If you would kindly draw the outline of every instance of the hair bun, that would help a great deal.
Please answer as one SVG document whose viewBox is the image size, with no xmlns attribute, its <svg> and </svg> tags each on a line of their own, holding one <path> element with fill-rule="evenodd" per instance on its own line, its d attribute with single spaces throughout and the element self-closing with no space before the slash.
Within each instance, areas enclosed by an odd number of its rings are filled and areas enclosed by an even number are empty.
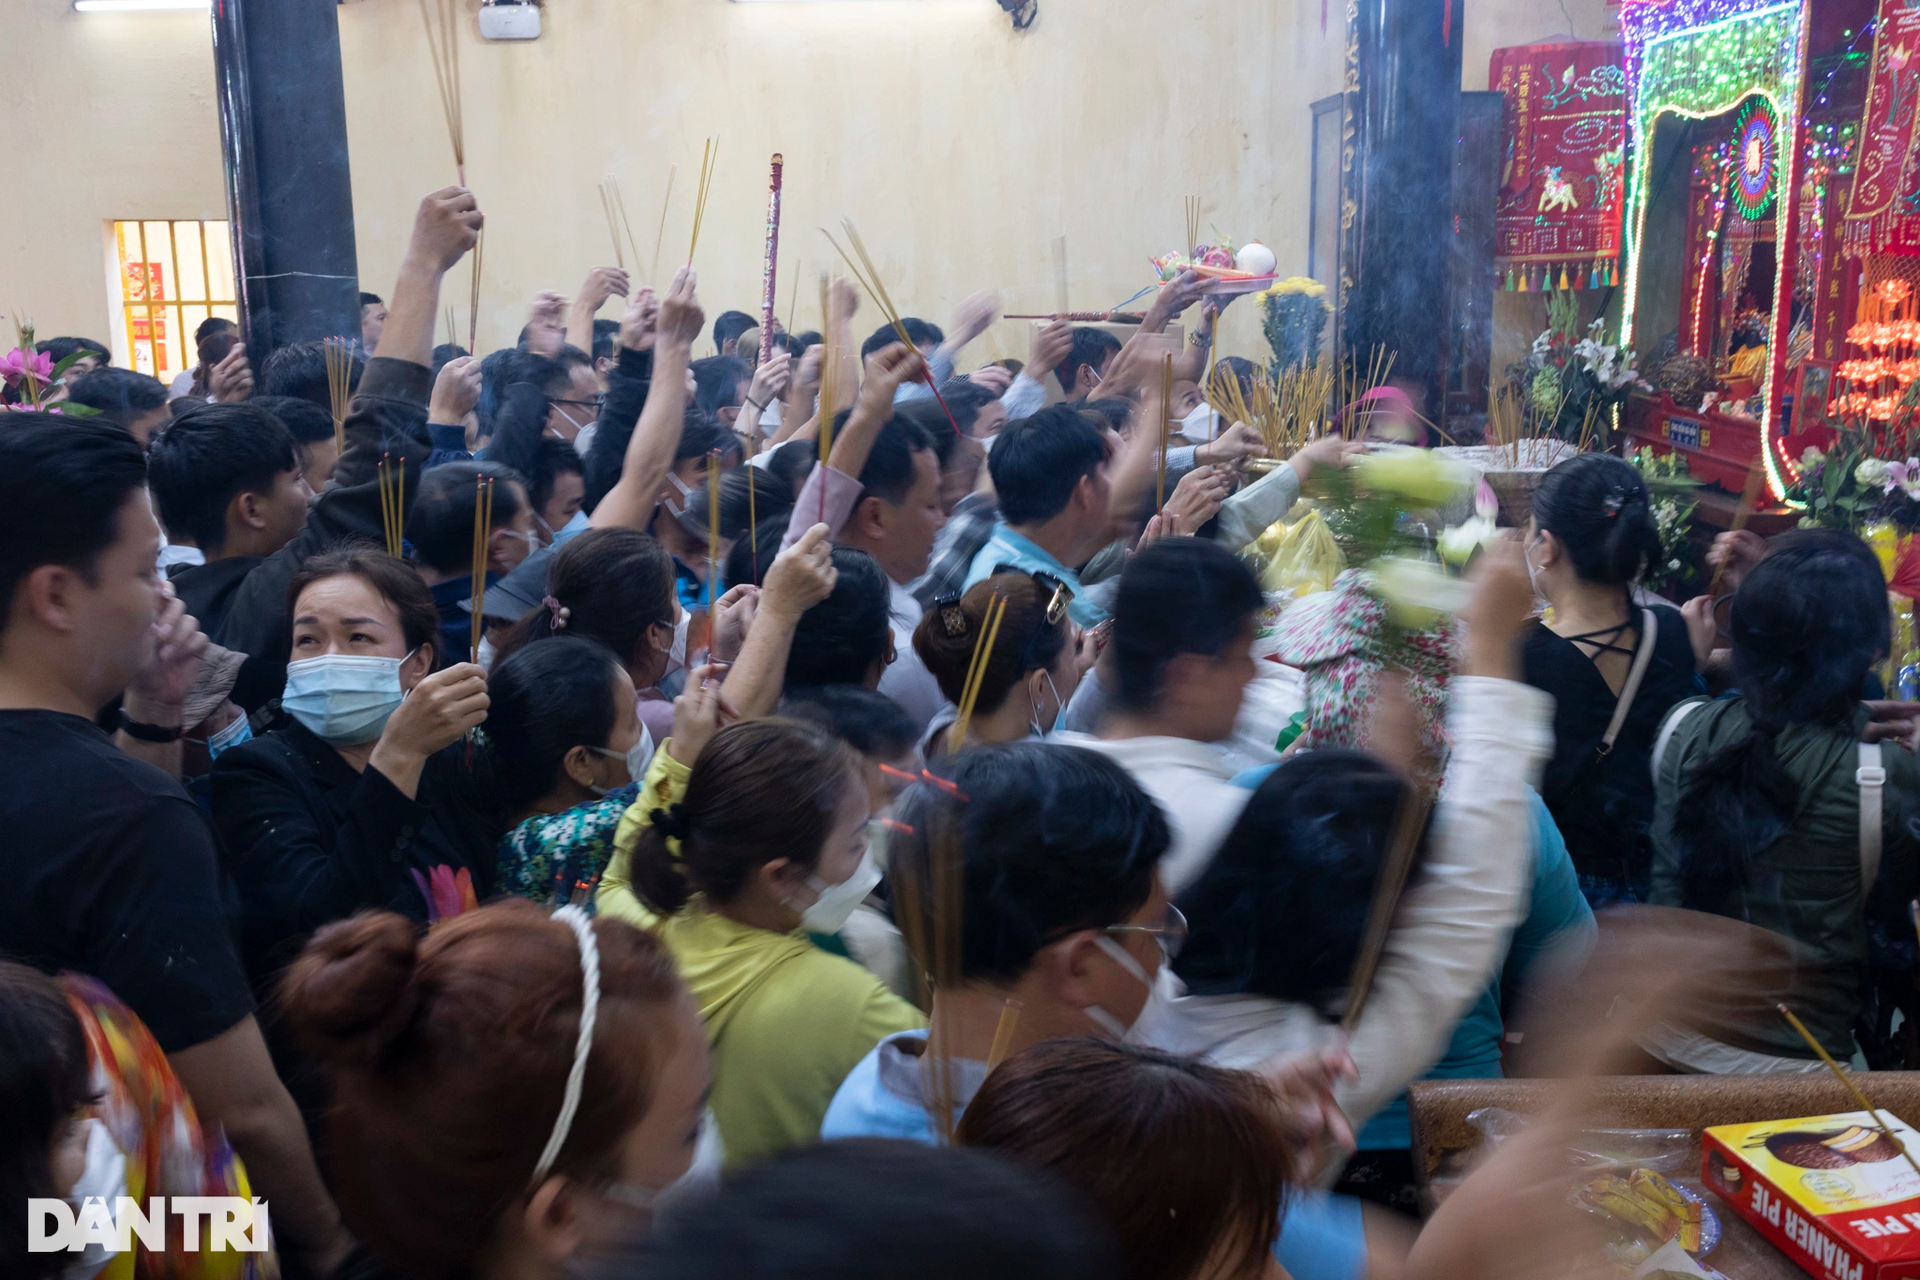
<svg viewBox="0 0 1920 1280">
<path fill-rule="evenodd" d="M 392 912 L 364 912 L 317 930 L 280 984 L 280 998 L 285 1017 L 304 1047 L 321 1058 L 338 1064 L 367 1065 L 375 1061 L 409 1024 L 419 1001 L 415 978 L 419 943 L 413 923 Z"/>
</svg>

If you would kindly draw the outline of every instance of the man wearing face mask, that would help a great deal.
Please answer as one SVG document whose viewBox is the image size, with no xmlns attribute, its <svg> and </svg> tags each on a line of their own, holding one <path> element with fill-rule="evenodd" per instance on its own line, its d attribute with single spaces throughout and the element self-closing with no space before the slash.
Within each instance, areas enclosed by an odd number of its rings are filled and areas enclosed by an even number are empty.
<svg viewBox="0 0 1920 1280">
<path fill-rule="evenodd" d="M 442 621 L 441 644 L 449 662 L 471 661 L 471 612 L 461 606 L 473 596 L 472 568 L 475 562 L 476 506 L 483 482 L 492 482 L 492 523 L 486 531 L 486 574 L 488 587 L 522 563 L 540 546 L 527 490 L 517 474 L 498 463 L 453 463 L 425 472 L 408 517 L 406 533 L 415 555 L 414 567 L 430 589 Z"/>
</svg>

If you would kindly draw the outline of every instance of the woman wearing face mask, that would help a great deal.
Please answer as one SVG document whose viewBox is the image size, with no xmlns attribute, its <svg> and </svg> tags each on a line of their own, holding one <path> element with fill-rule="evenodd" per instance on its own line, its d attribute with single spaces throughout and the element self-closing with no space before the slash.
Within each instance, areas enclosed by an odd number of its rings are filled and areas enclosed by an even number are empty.
<svg viewBox="0 0 1920 1280">
<path fill-rule="evenodd" d="M 712 1105 L 730 1160 L 744 1162 L 815 1140 L 833 1091 L 851 1068 L 887 1035 L 925 1025 L 920 1013 L 851 961 L 823 950 L 806 935 L 835 933 L 881 876 L 867 844 L 870 803 L 858 755 L 814 724 L 767 718 L 726 728 L 700 753 L 684 783 L 684 800 L 649 808 L 637 804 L 623 821 L 600 894 L 600 913 L 654 929 L 671 950 L 701 1009 L 714 1050 Z"/>
<path fill-rule="evenodd" d="M 675 598 L 672 560 L 653 538 L 629 528 L 594 528 L 567 542 L 549 563 L 545 601 L 513 627 L 499 647 L 496 667 L 528 644 L 556 636 L 585 637 L 606 646 L 622 664 L 636 693 L 638 715 L 651 745 L 665 739 L 673 728 L 673 703 L 655 687 L 660 681 L 685 668 L 690 613 Z"/>
<path fill-rule="evenodd" d="M 498 889 L 555 906 L 571 901 L 592 912 L 592 894 L 613 851 L 613 838 L 622 815 L 637 799 L 651 767 L 665 772 L 636 713 L 632 680 L 608 648 L 584 637 L 563 637 L 522 647 L 495 668 L 488 681 L 491 701 L 485 735 L 494 797 L 511 825 L 500 841 Z M 697 678 L 679 703 L 673 735 L 659 754 L 671 753 L 683 774 L 713 733 L 714 715 L 701 713 L 711 703 L 717 710 L 718 691 Z"/>
<path fill-rule="evenodd" d="M 645 1229 L 653 1206 L 685 1184 L 712 1148 L 701 1143 L 708 1054 L 697 1017 L 665 949 L 646 933 L 569 908 L 552 915 L 526 901 L 509 900 L 479 909 L 421 935 L 413 922 L 388 913 L 366 913 L 320 931 L 290 969 L 278 992 L 286 1022 L 310 1052 L 328 1063 L 334 1084 L 330 1171 L 344 1220 L 382 1268 L 407 1280 L 557 1280 Z"/>
<path fill-rule="evenodd" d="M 1550 614 L 1525 636 L 1524 679 L 1555 697 L 1554 748 L 1539 790 L 1565 839 L 1585 894 L 1595 909 L 1620 901 L 1646 901 L 1651 873 L 1654 794 L 1649 764 L 1653 744 L 1667 709 L 1704 688 L 1697 674 L 1711 650 L 1714 629 L 1704 599 L 1688 604 L 1686 615 L 1650 597 L 1635 600 L 1634 585 L 1660 549 L 1646 486 L 1634 466 L 1607 454 L 1585 454 L 1553 466 L 1537 489 L 1524 541 L 1527 566 L 1535 591 L 1550 605 Z"/>
<path fill-rule="evenodd" d="M 379 906 L 424 922 L 448 911 L 447 893 L 456 905 L 492 895 L 497 824 L 471 794 L 464 767 L 464 734 L 487 718 L 486 673 L 465 662 L 436 672 L 440 629 L 432 597 L 407 565 L 372 549 L 355 548 L 313 557 L 289 586 L 292 644 L 282 707 L 296 723 L 223 753 L 214 766 L 212 807 L 242 902 L 245 959 L 258 979 L 282 969 L 314 929 L 366 908 Z"/>
<path fill-rule="evenodd" d="M 1008 571 L 978 583 L 960 598 L 937 600 L 915 629 L 912 643 L 952 706 L 935 717 L 921 746 L 928 761 L 946 755 L 960 698 L 986 621 L 987 610 L 996 596 L 1005 599 L 1004 613 L 979 686 L 967 734 L 967 744 L 994 744 L 1047 735 L 1060 727 L 1067 703 L 1096 655 L 1095 647 L 1066 614 L 1071 595 L 1059 582 L 1042 575 Z"/>
</svg>

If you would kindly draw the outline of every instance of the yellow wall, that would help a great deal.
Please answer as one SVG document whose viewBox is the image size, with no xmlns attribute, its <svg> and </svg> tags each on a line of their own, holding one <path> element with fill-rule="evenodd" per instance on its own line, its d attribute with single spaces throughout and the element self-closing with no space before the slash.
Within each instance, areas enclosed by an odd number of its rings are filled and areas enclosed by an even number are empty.
<svg viewBox="0 0 1920 1280">
<path fill-rule="evenodd" d="M 780 308 L 786 313 L 797 272 L 809 288 L 830 251 L 816 228 L 854 217 L 898 305 L 941 322 L 970 290 L 1001 287 L 1012 310 L 1053 309 L 1052 240 L 1067 234 L 1073 307 L 1110 307 L 1150 280 L 1145 258 L 1178 246 L 1187 194 L 1203 198 L 1204 226 L 1273 245 L 1284 273 L 1306 270 L 1308 102 L 1339 90 L 1344 4 L 1331 0 L 1324 37 L 1317 0 L 1199 0 L 1140 13 L 1106 0 L 1042 0 L 1039 23 L 1017 35 L 991 0 L 852 0 L 752 5 L 715 0 L 548 0 L 545 35 L 536 43 L 481 43 L 468 17 L 462 48 L 469 181 L 489 214 L 481 345 L 509 342 L 536 290 L 572 291 L 587 268 L 611 257 L 595 185 L 605 173 L 619 177 L 643 255 L 650 256 L 669 164 L 679 164 L 661 269 L 684 257 L 703 137 L 716 133 L 722 145 L 697 258 L 707 310 L 758 309 L 767 156 L 778 148 L 788 162 Z M 108 219 L 224 217 L 207 18 L 199 14 L 78 15 L 56 0 L 0 0 L 0 45 L 17 51 L 0 91 L 11 127 L 46 144 L 56 172 L 27 199 L 0 200 L 0 309 L 34 313 L 42 334 L 110 332 L 103 227 Z M 419 11 L 411 0 L 351 0 L 339 9 L 362 283 L 388 293 L 418 196 L 453 175 Z M 1488 49 L 1566 31 L 1561 9 L 1524 0 L 1469 0 L 1464 33 L 1465 87 L 1484 88 Z M 1602 0 L 1566 0 L 1579 36 L 1601 35 L 1609 20 Z M 1025 327 L 1005 322 L 972 355 L 1025 355 Z M 1228 351 L 1257 353 L 1252 309 L 1229 311 Z M 811 327 L 818 302 L 804 299 L 797 327 Z M 465 329 L 466 286 L 449 288 Z"/>
</svg>

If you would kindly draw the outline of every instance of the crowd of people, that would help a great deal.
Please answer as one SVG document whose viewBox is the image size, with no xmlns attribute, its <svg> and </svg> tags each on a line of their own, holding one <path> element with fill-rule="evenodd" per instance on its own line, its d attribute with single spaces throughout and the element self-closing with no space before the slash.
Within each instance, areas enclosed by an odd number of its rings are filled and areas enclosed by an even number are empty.
<svg viewBox="0 0 1920 1280">
<path fill-rule="evenodd" d="M 1491 1163 L 1421 1226 L 1405 1091 L 1418 1078 L 1500 1076 L 1537 997 L 1580 982 L 1612 919 L 1712 946 L 1791 954 L 1792 997 L 1825 1049 L 1847 1059 L 1886 1029 L 1873 978 L 1920 856 L 1919 708 L 1870 700 L 1891 639 L 1886 581 L 1871 549 L 1835 531 L 1722 537 L 1712 553 L 1730 595 L 1672 606 L 1637 585 L 1660 547 L 1640 473 L 1612 455 L 1582 454 L 1545 474 L 1524 527 L 1479 552 L 1430 736 L 1390 675 L 1309 750 L 1283 749 L 1297 686 L 1263 645 L 1275 605 L 1242 552 L 1326 477 L 1369 450 L 1432 443 L 1403 391 L 1254 477 L 1262 437 L 1207 403 L 1217 302 L 1188 274 L 1161 289 L 1131 339 L 1061 320 L 1036 327 L 1028 356 L 959 372 L 998 301 L 969 297 L 945 330 L 918 318 L 860 335 L 855 287 L 835 281 L 821 332 L 792 335 L 730 310 L 708 325 L 691 264 L 657 290 L 597 267 L 574 298 L 541 294 L 514 346 L 485 355 L 434 342 L 444 277 L 474 248 L 483 219 L 471 193 L 448 187 L 423 199 L 392 291 L 365 295 L 342 406 L 320 342 L 252 357 L 226 320 L 201 325 L 195 367 L 169 385 L 113 365 L 101 343 L 59 338 L 46 409 L 0 416 L 0 820 L 10 835 L 0 927 L 0 1250 L 23 1275 L 84 1280 L 126 1259 L 26 1252 L 18 1205 L 28 1197 L 251 1194 L 268 1202 L 279 1266 L 290 1276 L 1097 1276 L 1171 1280 L 1497 1275 L 1504 1168 Z M 1805 1042 L 1726 1003 L 1608 1021 L 1593 1061 L 1711 1074 L 1821 1069 Z M 1367 965 L 1379 881 L 1398 865 L 1409 877 Z M 1160 392 L 1168 325 L 1193 310 L 1169 405 Z M 171 1240 L 166 1275 L 215 1265 Z"/>
</svg>

